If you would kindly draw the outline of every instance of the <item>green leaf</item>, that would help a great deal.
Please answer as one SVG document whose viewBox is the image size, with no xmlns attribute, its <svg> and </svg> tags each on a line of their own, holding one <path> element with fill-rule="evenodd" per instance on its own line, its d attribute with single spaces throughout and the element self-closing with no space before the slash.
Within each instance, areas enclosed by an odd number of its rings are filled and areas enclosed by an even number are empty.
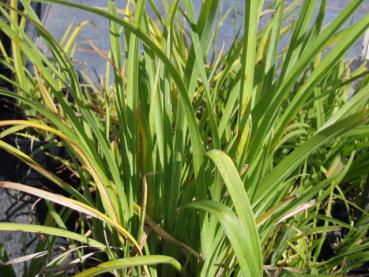
<svg viewBox="0 0 369 277">
<path fill-rule="evenodd" d="M 105 251 L 106 247 L 105 244 L 99 242 L 93 239 L 91 239 L 83 235 L 76 233 L 63 229 L 39 225 L 28 224 L 12 223 L 0 222 L 0 231 L 14 231 L 23 232 L 38 233 L 55 236 L 62 237 L 77 241 L 102 250 Z"/>
<path fill-rule="evenodd" d="M 113 260 L 106 262 L 100 263 L 98 266 L 90 268 L 79 273 L 74 276 L 76 277 L 80 277 L 95 276 L 102 273 L 111 272 L 118 269 L 141 266 L 149 266 L 161 264 L 168 264 L 173 266 L 177 271 L 181 271 L 181 265 L 178 261 L 173 258 L 167 256 L 157 255 L 147 255 L 149 256 L 135 257 L 130 257 L 122 259 Z"/>
<path fill-rule="evenodd" d="M 242 272 L 245 277 L 262 277 L 262 269 L 259 263 L 259 257 L 255 253 L 253 248 L 249 242 L 253 240 L 259 238 L 248 237 L 245 232 L 246 231 L 243 227 L 240 220 L 236 216 L 231 209 L 224 205 L 214 201 L 204 201 L 192 202 L 185 207 L 199 209 L 209 213 L 217 218 L 224 230 L 236 256 Z"/>
<path fill-rule="evenodd" d="M 367 121 L 366 114 L 364 113 L 358 113 L 345 118 L 333 124 L 319 132 L 297 148 L 280 162 L 261 182 L 260 186 L 257 189 L 253 204 L 255 206 L 265 206 L 283 190 L 283 181 L 293 173 L 296 169 L 309 155 L 320 147 L 330 142 L 341 135 Z"/>
<path fill-rule="evenodd" d="M 262 267 L 262 252 L 254 214 L 250 204 L 249 198 L 243 184 L 238 172 L 231 159 L 224 152 L 217 150 L 212 150 L 207 153 L 208 157 L 213 161 L 221 175 L 229 193 L 245 234 L 250 239 L 245 242 L 248 246 L 248 248 L 252 250 L 256 264 L 252 266 L 258 267 L 260 271 Z"/>
<path fill-rule="evenodd" d="M 12 266 L 6 263 L 8 260 L 8 256 L 6 250 L 4 246 L 0 244 L 0 275 L 3 276 L 12 277 L 16 277 L 16 275 Z"/>
</svg>

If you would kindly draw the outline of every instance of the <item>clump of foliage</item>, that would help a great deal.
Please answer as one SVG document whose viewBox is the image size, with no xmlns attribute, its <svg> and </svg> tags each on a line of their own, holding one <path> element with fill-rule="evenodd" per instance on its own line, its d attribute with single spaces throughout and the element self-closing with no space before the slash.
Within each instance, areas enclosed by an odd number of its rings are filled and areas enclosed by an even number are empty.
<svg viewBox="0 0 369 277">
<path fill-rule="evenodd" d="M 7 20 L 0 20 L 0 28 L 12 41 L 13 56 L 2 54 L 1 61 L 11 69 L 15 78 L 6 80 L 13 86 L 16 93 L 1 89 L 0 94 L 15 99 L 29 119 L 1 121 L 0 146 L 51 180 L 64 191 L 64 195 L 11 182 L 0 182 L 0 188 L 17 190 L 44 198 L 49 210 L 45 222 L 39 225 L 0 223 L 0 229 L 48 234 L 47 240 L 39 242 L 37 250 L 51 249 L 57 235 L 67 238 L 71 247 L 59 257 L 44 256 L 32 262 L 30 275 L 45 273 L 53 266 L 68 266 L 68 256 L 79 257 L 77 276 L 89 276 L 109 271 L 117 276 L 137 275 L 168 276 L 180 272 L 185 276 L 261 276 L 265 274 L 286 274 L 290 272 L 320 274 L 348 273 L 369 261 L 368 214 L 365 205 L 368 189 L 368 124 L 369 79 L 365 64 L 352 71 L 344 56 L 369 26 L 369 14 L 350 26 L 344 25 L 364 1 L 352 0 L 327 27 L 323 25 L 327 1 L 307 0 L 286 4 L 284 0 L 275 0 L 265 13 L 263 0 L 245 0 L 244 19 L 238 36 L 230 43 L 227 51 L 214 47 L 222 19 L 220 0 L 204 0 L 197 17 L 191 0 L 164 1 L 165 15 L 156 12 L 155 20 L 148 15 L 147 7 L 157 11 L 155 3 L 145 0 L 129 1 L 125 9 L 117 9 L 115 1 L 109 0 L 105 9 L 63 0 L 46 1 L 83 10 L 105 18 L 110 22 L 110 52 L 95 49 L 107 63 L 105 80 L 98 86 L 85 76 L 82 81 L 73 63 L 77 37 L 87 23 L 68 28 L 65 37 L 59 42 L 43 27 L 27 0 L 22 0 L 24 12 L 18 11 L 17 1 L 10 1 L 10 6 L 0 2 L 0 11 Z M 48 142 L 40 151 L 61 145 L 68 151 L 69 160 L 58 158 L 78 179 L 78 185 L 68 183 L 40 166 L 31 156 L 22 152 L 2 139 L 10 135 L 20 135 Z M 24 31 L 25 21 L 34 26 L 53 56 L 47 59 Z M 79 216 L 74 230 L 67 230 L 66 223 L 73 214 Z M 348 216 L 344 219 L 335 217 L 333 213 L 338 204 Z M 329 244 L 334 254 L 327 258 L 321 253 Z M 93 258 L 100 262 L 96 267 L 87 261 Z M 266 24 L 259 26 L 261 17 L 266 17 Z M 284 48 L 280 47 L 287 38 L 289 44 Z"/>
</svg>

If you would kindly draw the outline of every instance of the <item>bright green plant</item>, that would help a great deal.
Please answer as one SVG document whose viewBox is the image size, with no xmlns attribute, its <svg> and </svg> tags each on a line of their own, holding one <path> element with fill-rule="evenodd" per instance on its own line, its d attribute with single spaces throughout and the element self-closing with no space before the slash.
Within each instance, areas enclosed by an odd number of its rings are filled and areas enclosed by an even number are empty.
<svg viewBox="0 0 369 277">
<path fill-rule="evenodd" d="M 83 74 L 83 83 L 73 64 L 77 36 L 88 22 L 84 22 L 76 28 L 68 27 L 64 38 L 60 43 L 44 28 L 26 0 L 22 0 L 26 12 L 19 12 L 15 0 L 9 6 L 0 2 L 0 11 L 7 20 L 0 20 L 0 28 L 13 41 L 13 57 L 3 56 L 3 61 L 14 72 L 15 80 L 8 80 L 18 93 L 0 90 L 2 95 L 16 99 L 29 118 L 25 120 L 11 120 L 1 121 L 0 146 L 48 178 L 65 191 L 65 196 L 10 182 L 0 182 L 0 188 L 22 191 L 45 199 L 50 211 L 43 226 L 0 223 L 0 231 L 18 230 L 52 235 L 45 241 L 40 241 L 37 250 L 50 249 L 56 235 L 66 237 L 74 248 L 53 260 L 48 256 L 33 262 L 29 276 L 40 274 L 43 269 L 62 264 L 68 255 L 80 257 L 79 276 L 89 276 L 109 271 L 118 276 L 137 275 L 167 276 L 176 274 L 176 270 L 186 276 L 261 276 L 270 272 L 279 273 L 290 270 L 300 273 L 327 274 L 346 273 L 368 261 L 367 214 L 358 197 L 366 189 L 369 128 L 367 124 L 369 93 L 367 72 L 364 65 L 352 72 L 344 56 L 369 26 L 369 14 L 348 28 L 344 25 L 364 1 L 352 0 L 328 26 L 323 25 L 327 1 L 307 0 L 285 5 L 285 0 L 277 0 L 272 4 L 273 14 L 263 11 L 264 0 L 246 0 L 242 30 L 243 36 L 234 40 L 227 51 L 220 51 L 214 46 L 223 17 L 220 0 L 204 0 L 197 18 L 191 0 L 164 1 L 165 17 L 156 12 L 157 20 L 150 18 L 146 11 L 147 4 L 157 11 L 153 1 L 128 1 L 125 10 L 118 9 L 114 1 L 110 0 L 106 8 L 98 8 L 63 0 L 44 1 L 80 9 L 105 18 L 110 22 L 110 52 L 106 53 L 92 45 L 107 63 L 106 75 L 101 85 L 96 85 Z M 39 152 L 60 145 L 67 149 L 70 159 L 66 160 L 56 157 L 78 176 L 80 186 L 74 187 L 42 168 L 36 161 L 1 139 L 11 135 L 20 135 L 49 142 Z M 321 251 L 329 233 L 344 229 L 349 231 L 337 244 L 335 256 L 321 261 Z M 52 59 L 46 58 L 24 31 L 24 21 L 34 25 L 52 54 Z M 352 215 L 349 223 L 332 218 L 332 206 L 339 201 L 343 203 L 347 212 Z M 76 211 L 80 215 L 76 230 L 66 231 L 66 220 Z M 101 261 L 100 266 L 87 267 L 84 262 L 91 254 Z M 282 41 L 290 32 L 288 47 L 281 50 Z M 262 16 L 271 16 L 262 28 L 258 25 Z M 31 63 L 32 72 L 23 66 Z"/>
</svg>

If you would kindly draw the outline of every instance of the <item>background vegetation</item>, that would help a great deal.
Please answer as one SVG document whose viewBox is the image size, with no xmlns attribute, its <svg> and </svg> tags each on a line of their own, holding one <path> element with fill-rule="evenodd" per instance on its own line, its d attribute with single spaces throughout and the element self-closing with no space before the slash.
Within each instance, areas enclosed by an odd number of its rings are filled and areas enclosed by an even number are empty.
<svg viewBox="0 0 369 277">
<path fill-rule="evenodd" d="M 156 12 L 157 21 L 147 14 L 147 5 L 157 12 L 153 1 L 129 1 L 124 9 L 118 9 L 112 0 L 103 9 L 64 0 L 45 1 L 81 9 L 109 19 L 110 25 L 110 50 L 107 54 L 92 45 L 106 62 L 106 77 L 96 85 L 83 73 L 76 70 L 73 63 L 77 37 L 87 23 L 68 27 L 63 39 L 58 41 L 43 27 L 27 0 L 21 0 L 25 11 L 18 11 L 18 1 L 11 0 L 9 5 L 0 2 L 0 29 L 11 39 L 12 57 L 1 47 L 1 60 L 14 74 L 13 80 L 1 75 L 15 90 L 0 89 L 1 95 L 15 99 L 28 118 L 0 121 L 0 146 L 55 183 L 55 188 L 39 189 L 12 182 L 0 182 L 0 188 L 22 191 L 44 199 L 48 209 L 45 221 L 34 224 L 0 223 L 0 230 L 42 233 L 49 236 L 39 241 L 36 251 L 26 276 L 68 274 L 87 277 L 108 271 L 117 276 L 138 275 L 163 276 L 236 276 L 287 275 L 293 273 L 320 274 L 350 274 L 369 260 L 368 221 L 368 124 L 369 78 L 365 63 L 352 71 L 351 61 L 345 61 L 345 54 L 369 26 L 369 14 L 347 28 L 345 24 L 361 4 L 362 0 L 352 0 L 331 23 L 323 27 L 327 1 L 307 0 L 286 4 L 284 0 L 277 0 L 265 11 L 264 0 L 245 0 L 245 15 L 243 25 L 228 50 L 216 49 L 215 44 L 218 29 L 226 15 L 220 13 L 221 0 L 204 0 L 197 17 L 191 0 L 164 1 L 165 15 Z M 44 169 L 33 158 L 34 153 L 61 146 L 67 150 L 69 159 L 53 156 L 75 176 L 75 182 L 71 183 Z M 20 136 L 46 143 L 29 156 L 4 140 L 10 136 Z M 53 57 L 46 58 L 24 31 L 25 23 L 34 25 Z M 69 249 L 58 256 L 52 255 L 56 235 L 68 239 Z M 258 25 L 262 17 L 267 23 L 262 27 Z M 289 40 L 285 48 L 281 40 Z"/>
</svg>

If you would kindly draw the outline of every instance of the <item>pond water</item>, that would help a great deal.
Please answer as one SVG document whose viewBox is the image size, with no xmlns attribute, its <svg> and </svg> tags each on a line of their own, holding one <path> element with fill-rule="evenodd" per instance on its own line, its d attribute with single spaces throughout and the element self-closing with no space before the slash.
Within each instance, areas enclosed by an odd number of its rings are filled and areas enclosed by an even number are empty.
<svg viewBox="0 0 369 277">
<path fill-rule="evenodd" d="M 105 63 L 103 59 L 97 55 L 93 49 L 86 42 L 90 40 L 102 50 L 108 51 L 109 47 L 109 30 L 107 20 L 79 10 L 58 5 L 51 5 L 47 10 L 44 20 L 47 27 L 56 38 L 61 39 L 69 23 L 73 21 L 76 24 L 84 20 L 90 20 L 92 24 L 85 28 L 79 38 L 79 44 L 76 53 L 76 62 L 78 67 L 88 72 L 89 75 L 94 78 L 103 74 L 105 70 Z M 224 0 L 222 4 L 222 9 L 225 13 L 228 9 L 232 10 L 222 26 L 220 30 L 217 42 L 217 46 L 220 48 L 223 46 L 227 47 L 227 42 L 232 41 L 234 34 L 234 27 L 235 23 L 239 26 L 242 20 L 244 5 L 244 0 Z M 327 11 L 325 23 L 330 22 L 345 5 L 351 1 L 347 0 L 329 0 L 327 6 Z M 350 19 L 349 24 L 356 21 L 369 11 L 369 0 L 365 0 L 363 4 L 354 16 Z M 96 6 L 106 6 L 106 0 L 73 0 L 82 4 Z M 350 52 L 348 58 L 354 58 L 360 55 L 362 44 L 361 39 Z M 193 0 L 195 10 L 198 11 L 202 1 L 200 0 Z M 160 11 L 164 11 L 163 5 L 161 0 L 155 0 L 158 6 Z M 271 4 L 272 0 L 265 0 L 265 9 Z M 123 7 L 125 1 L 116 1 Z M 238 10 L 232 9 L 236 3 L 238 3 Z M 293 2 L 293 0 L 286 0 L 286 4 Z"/>
</svg>

